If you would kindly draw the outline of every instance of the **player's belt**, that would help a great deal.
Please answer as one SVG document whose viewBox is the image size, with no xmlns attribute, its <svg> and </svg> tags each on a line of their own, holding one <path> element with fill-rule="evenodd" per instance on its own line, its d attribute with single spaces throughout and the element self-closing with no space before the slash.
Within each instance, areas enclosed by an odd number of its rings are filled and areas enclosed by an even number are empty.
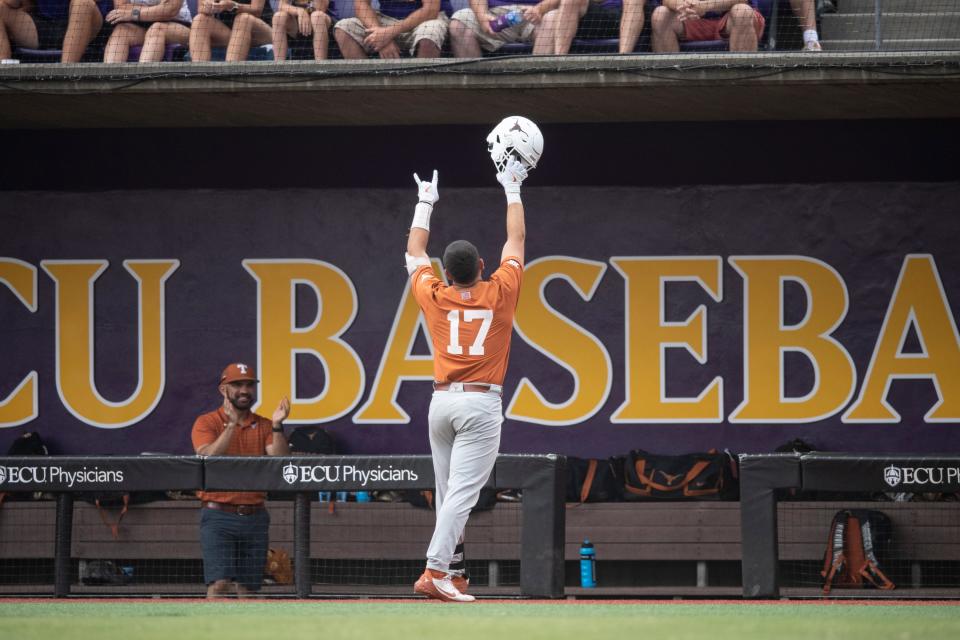
<svg viewBox="0 0 960 640">
<path fill-rule="evenodd" d="M 435 382 L 432 384 L 435 391 L 468 392 L 491 393 L 498 395 L 502 394 L 502 386 L 494 384 L 482 383 L 472 383 L 450 382 L 443 383 Z"/>
<path fill-rule="evenodd" d="M 208 501 L 203 502 L 203 507 L 244 516 L 253 514 L 266 508 L 263 503 L 248 505 L 250 504 L 233 504 Z"/>
</svg>

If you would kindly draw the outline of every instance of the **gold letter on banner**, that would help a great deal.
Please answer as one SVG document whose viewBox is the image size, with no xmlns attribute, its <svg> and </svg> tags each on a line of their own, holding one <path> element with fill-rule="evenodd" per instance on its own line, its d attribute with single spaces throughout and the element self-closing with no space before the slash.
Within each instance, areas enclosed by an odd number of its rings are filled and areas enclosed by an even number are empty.
<svg viewBox="0 0 960 640">
<path fill-rule="evenodd" d="M 404 288 L 400 303 L 390 331 L 377 374 L 366 402 L 353 416 L 353 423 L 410 423 L 410 417 L 396 401 L 401 383 L 410 380 L 433 380 L 433 351 L 432 342 L 422 313 L 413 297 L 409 277 L 404 282 Z M 411 351 L 420 330 L 426 337 L 430 355 L 412 355 Z M 438 259 L 432 259 L 433 270 L 438 278 L 444 279 L 441 263 Z"/>
<path fill-rule="evenodd" d="M 744 278 L 743 311 L 744 340 L 744 399 L 728 418 L 730 422 L 755 422 L 796 423 L 817 421 L 836 414 L 849 402 L 856 384 L 856 372 L 850 353 L 831 335 L 843 320 L 848 310 L 848 293 L 843 279 L 830 265 L 812 258 L 800 256 L 743 256 L 729 258 L 730 263 Z M 784 356 L 788 351 L 803 354 L 814 368 L 813 388 L 803 397 L 786 397 Z M 806 293 L 806 315 L 799 323 L 787 327 L 784 323 L 784 286 L 787 281 L 799 283 Z"/>
<path fill-rule="evenodd" d="M 0 401 L 0 427 L 11 427 L 21 425 L 31 421 L 38 416 L 38 403 L 37 372 L 31 370 L 15 389 L 5 398 Z M 11 258 L 0 258 L 0 281 L 15 294 L 22 304 L 33 314 L 37 309 L 37 271 L 35 267 L 25 262 Z"/>
<path fill-rule="evenodd" d="M 161 398 L 165 383 L 165 367 L 164 326 L 165 310 L 164 283 L 179 266 L 179 260 L 125 260 L 122 265 L 138 282 L 138 358 L 139 370 L 138 385 L 130 397 L 120 402 L 109 401 L 101 396 L 93 379 L 95 326 L 94 311 L 94 283 L 109 264 L 106 260 L 44 260 L 41 265 L 54 281 L 56 286 L 56 378 L 59 395 L 65 407 L 82 422 L 101 428 L 120 428 L 136 423 L 152 411 Z"/>
<path fill-rule="evenodd" d="M 886 400 L 891 382 L 896 379 L 932 379 L 939 400 L 924 417 L 925 422 L 960 422 L 960 337 L 934 259 L 930 254 L 906 255 L 858 398 L 843 417 L 844 422 L 900 422 L 900 416 Z M 920 342 L 919 353 L 905 353 L 902 348 L 912 326 Z"/>
<path fill-rule="evenodd" d="M 357 310 L 357 296 L 352 282 L 342 270 L 326 262 L 314 260 L 247 259 L 242 264 L 258 283 L 258 366 L 261 383 L 260 398 L 255 408 L 263 405 L 271 413 L 283 396 L 289 396 L 292 404 L 289 422 L 296 423 L 328 422 L 343 416 L 357 404 L 364 387 L 365 379 L 362 363 L 355 351 L 339 337 L 353 324 Z M 296 359 L 297 354 L 308 354 L 318 359 L 324 367 L 325 377 L 323 390 L 313 398 L 297 398 Z M 303 285 L 312 289 L 317 299 L 317 317 L 306 327 L 296 327 L 296 285 Z"/>
<path fill-rule="evenodd" d="M 718 422 L 723 421 L 723 406 L 722 379 L 717 375 L 697 397 L 666 397 L 665 349 L 684 348 L 701 364 L 707 363 L 706 308 L 702 304 L 683 322 L 666 322 L 665 289 L 668 282 L 696 282 L 717 302 L 722 301 L 721 257 L 712 256 L 682 258 L 663 257 L 640 258 L 636 257 L 613 257 L 610 261 L 625 279 L 626 358 L 626 398 L 610 420 L 615 423 Z"/>
<path fill-rule="evenodd" d="M 572 395 L 561 403 L 552 403 L 546 399 L 527 377 L 522 378 L 506 412 L 506 418 L 546 425 L 567 425 L 579 423 L 596 414 L 606 401 L 611 388 L 612 368 L 610 357 L 602 343 L 594 336 L 558 313 L 548 303 L 545 296 L 545 287 L 554 279 L 565 280 L 585 302 L 591 300 L 606 269 L 605 263 L 562 256 L 550 256 L 537 259 L 527 264 L 524 269 L 524 281 L 515 318 L 515 329 L 526 342 L 569 372 L 573 376 L 574 386 Z"/>
</svg>

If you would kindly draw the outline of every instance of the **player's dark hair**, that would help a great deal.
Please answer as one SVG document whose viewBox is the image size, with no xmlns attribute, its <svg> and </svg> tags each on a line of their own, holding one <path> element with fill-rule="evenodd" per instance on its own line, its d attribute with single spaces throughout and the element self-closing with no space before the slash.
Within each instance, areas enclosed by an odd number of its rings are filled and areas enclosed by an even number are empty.
<svg viewBox="0 0 960 640">
<path fill-rule="evenodd" d="M 443 255 L 443 265 L 453 279 L 455 283 L 464 285 L 472 283 L 477 278 L 479 267 L 479 252 L 473 244 L 465 240 L 457 240 L 450 243 L 446 248 Z"/>
</svg>

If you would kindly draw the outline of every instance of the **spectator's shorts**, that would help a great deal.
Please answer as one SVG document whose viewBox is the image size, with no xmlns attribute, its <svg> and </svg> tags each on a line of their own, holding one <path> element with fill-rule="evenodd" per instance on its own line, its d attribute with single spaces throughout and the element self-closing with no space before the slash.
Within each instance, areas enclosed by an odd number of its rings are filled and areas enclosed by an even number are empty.
<svg viewBox="0 0 960 640">
<path fill-rule="evenodd" d="M 411 56 L 415 56 L 417 44 L 422 40 L 428 40 L 435 44 L 438 49 L 442 49 L 448 32 L 449 17 L 441 11 L 436 19 L 426 21 L 417 26 L 414 30 L 400 34 L 394 40 L 401 50 L 407 49 Z M 354 17 L 337 21 L 334 29 L 340 29 L 361 45 L 368 54 L 375 55 L 376 52 L 363 45 L 363 41 L 366 35 L 366 28 L 360 20 Z M 402 21 L 378 12 L 376 15 L 381 26 L 388 27 Z"/>
<path fill-rule="evenodd" d="M 481 29 L 477 18 L 471 9 L 465 8 L 454 13 L 451 19 L 457 20 L 466 25 L 476 34 L 482 50 L 492 53 L 508 43 L 530 43 L 533 39 L 535 26 L 525 21 L 507 28 L 491 35 Z M 491 15 L 499 16 L 515 10 L 521 11 L 532 6 L 528 5 L 506 5 L 489 8 Z"/>
<path fill-rule="evenodd" d="M 683 41 L 704 41 L 728 39 L 729 35 L 723 34 L 730 16 L 729 12 L 719 18 L 711 19 L 687 20 L 682 22 L 684 33 Z M 760 12 L 754 9 L 754 26 L 758 40 L 762 37 L 765 26 L 765 19 Z"/>
<path fill-rule="evenodd" d="M 268 512 L 262 509 L 249 515 L 242 515 L 201 508 L 200 534 L 204 568 L 204 578 L 207 585 L 219 580 L 232 580 L 251 591 L 258 591 L 261 586 L 268 548 L 268 532 L 270 520 Z"/>
<path fill-rule="evenodd" d="M 618 38 L 622 14 L 622 10 L 601 6 L 593 2 L 589 2 L 585 14 L 581 17 L 575 37 L 579 39 L 603 39 Z"/>
</svg>

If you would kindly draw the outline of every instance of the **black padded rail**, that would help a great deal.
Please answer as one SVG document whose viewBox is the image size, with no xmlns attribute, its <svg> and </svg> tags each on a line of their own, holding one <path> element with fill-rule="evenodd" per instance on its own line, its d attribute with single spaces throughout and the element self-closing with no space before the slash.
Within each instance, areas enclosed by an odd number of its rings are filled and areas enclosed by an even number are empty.
<svg viewBox="0 0 960 640">
<path fill-rule="evenodd" d="M 54 596 L 65 597 L 70 593 L 70 557 L 74 493 L 79 492 L 121 492 L 181 490 L 245 490 L 283 492 L 295 495 L 294 542 L 296 594 L 302 598 L 310 597 L 310 498 L 318 489 L 331 491 L 431 489 L 435 486 L 431 456 L 311 456 L 235 457 L 228 456 L 0 457 L 0 491 L 43 491 L 57 495 Z M 499 489 L 522 489 L 521 593 L 526 596 L 557 598 L 564 596 L 565 477 L 566 458 L 555 455 L 500 455 L 487 485 Z"/>
</svg>

